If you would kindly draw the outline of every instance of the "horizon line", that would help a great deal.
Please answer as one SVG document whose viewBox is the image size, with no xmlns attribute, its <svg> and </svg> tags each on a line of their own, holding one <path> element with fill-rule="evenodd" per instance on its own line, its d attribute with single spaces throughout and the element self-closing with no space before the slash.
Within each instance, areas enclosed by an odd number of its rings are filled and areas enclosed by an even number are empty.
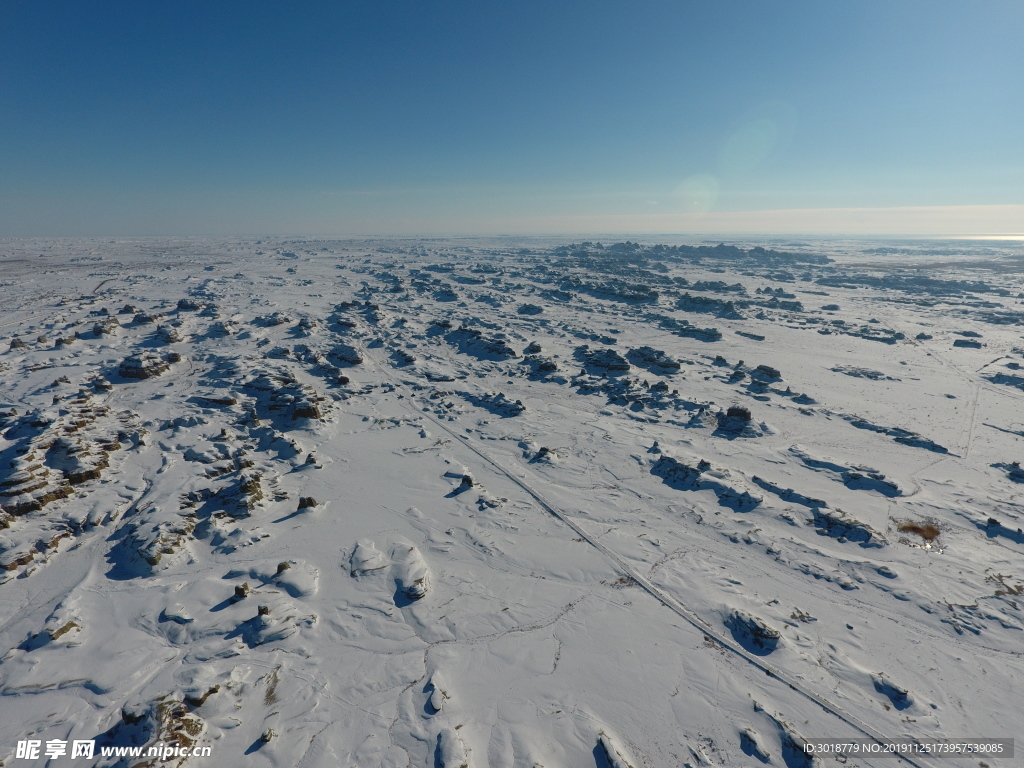
<svg viewBox="0 0 1024 768">
<path fill-rule="evenodd" d="M 656 213 L 566 214 L 561 215 L 490 217 L 459 216 L 457 212 L 432 216 L 348 216 L 343 212 L 326 212 L 309 217 L 303 226 L 290 211 L 284 211 L 276 222 L 263 211 L 263 228 L 251 218 L 260 213 L 237 209 L 224 215 L 232 232 L 216 231 L 217 225 L 188 214 L 179 217 L 187 232 L 138 232 L 116 231 L 119 227 L 111 227 L 109 232 L 50 235 L 0 235 L 0 240 L 160 237 L 228 237 L 261 238 L 306 237 L 357 238 L 434 237 L 604 237 L 612 236 L 733 237 L 875 238 L 1024 240 L 1019 224 L 1024 220 L 1024 204 L 862 207 L 782 208 L 748 211 L 723 211 Z"/>
</svg>

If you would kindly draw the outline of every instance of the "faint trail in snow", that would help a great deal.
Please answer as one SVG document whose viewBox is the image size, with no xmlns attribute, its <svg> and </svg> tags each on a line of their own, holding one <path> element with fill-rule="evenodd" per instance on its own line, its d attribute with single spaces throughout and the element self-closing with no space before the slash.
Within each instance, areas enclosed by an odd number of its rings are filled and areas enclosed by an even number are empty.
<svg viewBox="0 0 1024 768">
<path fill-rule="evenodd" d="M 564 513 L 550 503 L 524 480 L 507 469 L 469 441 L 469 436 L 454 430 L 427 411 L 415 412 L 450 434 L 497 471 L 513 482 L 529 495 L 546 511 L 571 529 L 581 538 L 602 553 L 622 573 L 685 621 L 721 646 L 815 703 L 831 714 L 879 744 L 884 744 L 887 738 L 866 723 L 810 689 L 799 680 L 741 648 L 694 612 L 648 580 Z M 406 407 L 412 409 L 412 403 L 424 404 L 409 387 L 393 376 L 385 366 L 374 361 L 385 376 L 408 393 L 405 401 Z M 902 754 L 897 754 L 898 758 L 910 765 L 921 768 L 922 764 Z"/>
<path fill-rule="evenodd" d="M 1004 386 L 1000 387 L 991 384 L 981 383 L 980 386 L 986 390 L 1001 395 L 1017 399 L 1024 399 L 1024 394 L 1013 388 Z"/>
<path fill-rule="evenodd" d="M 922 491 L 922 487 L 918 479 L 919 475 L 925 471 L 936 466 L 944 461 L 946 461 L 951 457 L 947 455 L 942 457 L 923 466 L 911 473 L 909 478 L 914 486 L 914 490 L 908 494 L 901 497 L 902 501 L 913 497 Z"/>
<path fill-rule="evenodd" d="M 973 443 L 973 439 L 977 418 L 977 413 L 981 390 L 980 384 L 974 384 L 974 392 L 972 400 L 972 407 L 966 445 L 963 451 L 963 457 L 968 458 Z"/>
<path fill-rule="evenodd" d="M 971 414 L 968 430 L 967 442 L 962 452 L 962 457 L 967 458 L 971 450 L 977 419 L 978 405 L 982 389 L 987 390 L 1003 395 L 1013 397 L 1023 397 L 1010 388 L 998 388 L 986 383 L 986 380 L 979 380 L 971 373 L 964 370 L 953 361 L 937 352 L 932 352 L 932 357 L 964 378 L 973 390 Z M 978 369 L 975 373 L 979 373 L 987 367 L 1001 358 L 997 358 Z"/>
</svg>

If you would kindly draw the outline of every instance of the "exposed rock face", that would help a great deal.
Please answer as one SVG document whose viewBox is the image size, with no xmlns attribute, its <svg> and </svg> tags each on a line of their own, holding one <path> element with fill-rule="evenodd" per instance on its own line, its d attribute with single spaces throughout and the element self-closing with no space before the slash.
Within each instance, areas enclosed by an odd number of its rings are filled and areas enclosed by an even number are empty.
<svg viewBox="0 0 1024 768">
<path fill-rule="evenodd" d="M 363 358 L 361 354 L 355 347 L 342 343 L 338 343 L 327 355 L 349 365 L 359 365 L 363 363 Z"/>
<path fill-rule="evenodd" d="M 0 502 L 6 512 L 16 516 L 39 510 L 51 502 L 67 497 L 72 491 L 62 473 L 52 471 L 44 462 L 41 452 L 33 450 L 11 461 L 11 471 L 0 482 Z"/>
<path fill-rule="evenodd" d="M 264 497 L 261 472 L 252 470 L 242 470 L 238 475 L 235 484 L 219 492 L 218 497 L 223 499 L 225 512 L 230 516 L 236 518 L 243 518 L 248 517 Z"/>
<path fill-rule="evenodd" d="M 1014 482 L 1019 483 L 1024 483 L 1024 470 L 1021 466 L 1019 461 L 1015 461 L 1008 463 L 994 463 L 991 466 L 1005 470 L 1009 479 Z"/>
<path fill-rule="evenodd" d="M 694 283 L 691 287 L 695 290 L 720 293 L 727 293 L 746 294 L 746 289 L 741 283 L 729 284 L 724 281 L 708 281 L 702 280 Z"/>
<path fill-rule="evenodd" d="M 168 344 L 178 343 L 182 340 L 182 336 L 178 328 L 172 325 L 162 325 L 157 327 L 156 335 L 157 339 L 163 343 Z"/>
<path fill-rule="evenodd" d="M 209 331 L 211 335 L 218 336 L 226 336 L 233 335 L 237 330 L 236 326 L 229 322 L 225 321 L 218 321 L 211 324 Z"/>
<path fill-rule="evenodd" d="M 40 510 L 48 504 L 71 495 L 71 487 L 99 478 L 108 465 L 108 455 L 122 447 L 117 437 L 110 436 L 111 425 L 105 423 L 99 434 L 93 425 L 96 421 L 112 415 L 107 407 L 90 404 L 94 392 L 84 387 L 58 411 L 32 411 L 18 418 L 13 410 L 4 424 L 6 438 L 15 442 L 8 472 L 0 471 L 0 503 L 8 514 L 21 515 Z M 131 412 L 117 413 L 118 425 L 125 423 Z"/>
<path fill-rule="evenodd" d="M 769 653 L 777 648 L 781 638 L 779 631 L 771 627 L 758 617 L 737 609 L 729 613 L 725 620 L 725 624 L 740 643 L 762 653 Z"/>
<path fill-rule="evenodd" d="M 397 366 L 406 366 L 415 363 L 417 359 L 413 354 L 401 349 L 397 349 L 393 352 L 392 358 Z"/>
<path fill-rule="evenodd" d="M 718 432 L 728 435 L 735 435 L 756 436 L 750 409 L 742 406 L 730 406 L 727 411 L 718 413 L 715 418 L 718 425 Z"/>
<path fill-rule="evenodd" d="M 93 331 L 94 335 L 99 336 L 111 335 L 115 334 L 120 325 L 119 321 L 113 316 L 109 316 L 95 323 L 93 327 Z"/>
<path fill-rule="evenodd" d="M 646 284 L 638 283 L 630 283 L 619 279 L 601 280 L 586 280 L 573 276 L 564 280 L 560 287 L 563 292 L 573 292 L 585 294 L 601 299 L 626 303 L 656 303 L 660 295 L 659 291 Z"/>
<path fill-rule="evenodd" d="M 882 673 L 876 673 L 871 675 L 872 683 L 876 691 L 885 695 L 898 710 L 906 709 L 914 704 L 914 698 L 910 693 L 909 689 L 894 682 Z"/>
<path fill-rule="evenodd" d="M 185 748 L 193 747 L 206 730 L 205 721 L 191 711 L 201 705 L 196 703 L 199 697 L 205 702 L 204 696 L 196 692 L 194 696 L 169 695 L 147 702 L 134 701 L 127 704 L 122 708 L 122 723 L 115 727 L 119 729 L 131 729 L 135 731 L 138 743 L 173 743 Z M 206 698 L 220 690 L 218 685 L 205 694 Z M 184 761 L 180 760 L 167 765 L 180 766 Z"/>
<path fill-rule="evenodd" d="M 813 523 L 822 535 L 838 538 L 857 543 L 864 547 L 881 547 L 887 543 L 883 536 L 866 524 L 853 518 L 840 509 L 816 508 L 812 510 L 813 516 Z"/>
<path fill-rule="evenodd" d="M 231 393 L 208 392 L 210 393 L 197 394 L 192 397 L 197 403 L 204 407 L 216 407 L 221 408 L 233 406 L 237 403 L 237 400 Z"/>
<path fill-rule="evenodd" d="M 943 454 L 948 453 L 948 449 L 914 432 L 898 427 L 886 427 L 875 424 L 855 415 L 838 414 L 844 419 L 857 428 L 891 436 L 896 443 L 924 449 Z"/>
<path fill-rule="evenodd" d="M 488 337 L 480 330 L 462 326 L 458 330 L 450 332 L 446 337 L 448 342 L 459 348 L 461 352 L 472 355 L 481 359 L 500 359 L 515 358 L 519 356 L 509 345 L 507 340 L 498 336 Z"/>
<path fill-rule="evenodd" d="M 157 566 L 166 555 L 173 555 L 178 551 L 195 528 L 195 518 L 189 515 L 184 516 L 164 517 L 159 514 L 161 509 L 157 508 L 152 516 L 157 522 L 137 525 L 132 532 L 131 541 L 139 556 L 151 567 Z"/>
<path fill-rule="evenodd" d="M 630 370 L 630 364 L 625 358 L 613 349 L 607 348 L 597 349 L 595 350 L 585 345 L 577 349 L 577 354 L 585 361 L 587 365 L 597 368 L 605 369 L 609 371 L 621 371 L 625 372 Z"/>
<path fill-rule="evenodd" d="M 672 358 L 663 351 L 648 346 L 644 346 L 630 351 L 626 356 L 629 361 L 639 367 L 654 371 L 665 371 L 672 372 L 680 370 L 681 365 L 678 361 Z"/>
<path fill-rule="evenodd" d="M 295 402 L 292 408 L 292 414 L 293 418 L 298 418 L 321 419 L 322 415 L 316 402 L 308 399 L 303 399 Z"/>
<path fill-rule="evenodd" d="M 856 378 L 864 378 L 876 381 L 882 380 L 895 381 L 901 380 L 892 376 L 888 376 L 882 372 L 856 366 L 834 366 L 830 370 Z"/>
<path fill-rule="evenodd" d="M 635 768 L 636 761 L 627 755 L 626 750 L 615 737 L 602 730 L 598 736 L 598 748 L 604 758 L 604 762 L 611 768 Z"/>
<path fill-rule="evenodd" d="M 419 600 L 427 594 L 430 588 L 429 571 L 426 562 L 418 549 L 414 546 L 406 544 L 399 544 L 395 547 L 393 558 L 395 578 L 399 591 L 411 600 Z"/>
<path fill-rule="evenodd" d="M 47 453 L 47 460 L 50 465 L 59 467 L 70 484 L 75 485 L 89 480 L 101 478 L 102 470 L 109 466 L 106 451 L 94 451 L 90 446 L 80 439 L 68 436 L 58 437 Z"/>
<path fill-rule="evenodd" d="M 526 411 L 526 407 L 520 400 L 512 401 L 502 393 L 487 393 L 477 394 L 466 392 L 457 393 L 477 407 L 485 408 L 492 413 L 505 417 L 512 417 L 520 415 Z"/>
<path fill-rule="evenodd" d="M 458 300 L 459 298 L 458 294 L 450 287 L 445 286 L 434 292 L 433 298 L 437 301 L 442 302 L 453 302 Z"/>
<path fill-rule="evenodd" d="M 656 319 L 663 328 L 670 330 L 676 335 L 685 338 L 693 338 L 705 342 L 715 342 L 721 340 L 722 334 L 720 330 L 713 327 L 705 328 L 701 328 L 694 326 L 685 320 L 667 316 L 655 316 L 651 319 Z"/>
<path fill-rule="evenodd" d="M 157 355 L 151 352 L 142 352 L 126 357 L 119 367 L 118 372 L 123 378 L 145 379 L 160 375 L 169 368 L 168 364 Z"/>
<path fill-rule="evenodd" d="M 528 365 L 538 374 L 556 373 L 559 369 L 557 362 L 553 359 L 534 354 L 527 354 L 522 361 L 524 365 Z"/>
<path fill-rule="evenodd" d="M 276 311 L 269 315 L 258 317 L 254 320 L 255 324 L 267 327 L 271 327 L 284 324 L 290 322 L 290 318 L 279 311 Z"/>
<path fill-rule="evenodd" d="M 651 466 L 651 474 L 662 478 L 666 484 L 678 490 L 689 491 L 697 491 L 710 490 L 714 492 L 720 505 L 740 511 L 749 511 L 762 504 L 763 498 L 750 491 L 743 481 L 735 478 L 729 470 L 715 468 L 705 460 L 700 460 L 695 466 L 667 455 L 661 455 Z"/>
<path fill-rule="evenodd" d="M 744 422 L 749 422 L 752 418 L 751 412 L 748 408 L 740 406 L 731 406 L 726 410 L 725 419 L 730 420 L 736 420 Z"/>
<path fill-rule="evenodd" d="M 285 369 L 268 368 L 255 370 L 253 375 L 244 382 L 244 388 L 255 393 L 258 399 L 256 405 L 260 418 L 266 416 L 271 417 L 281 413 L 287 413 L 293 419 L 323 419 L 323 410 L 321 405 L 325 400 L 310 386 L 299 382 L 292 373 Z"/>
<path fill-rule="evenodd" d="M 682 311 L 703 314 L 711 314 L 724 319 L 743 319 L 743 315 L 739 313 L 733 301 L 701 296 L 696 296 L 686 293 L 676 301 L 676 308 Z"/>
</svg>

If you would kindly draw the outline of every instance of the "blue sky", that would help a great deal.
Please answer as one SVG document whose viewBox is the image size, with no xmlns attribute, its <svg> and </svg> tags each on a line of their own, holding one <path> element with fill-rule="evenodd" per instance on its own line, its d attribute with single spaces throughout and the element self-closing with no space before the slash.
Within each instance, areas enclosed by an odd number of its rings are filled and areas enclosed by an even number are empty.
<svg viewBox="0 0 1024 768">
<path fill-rule="evenodd" d="M 0 235 L 504 233 L 508 232 L 853 232 L 947 234 L 1024 229 L 1024 2 L 860 1 L 856 2 L 556 2 L 468 0 L 464 2 L 111 2 L 0 3 Z"/>
</svg>

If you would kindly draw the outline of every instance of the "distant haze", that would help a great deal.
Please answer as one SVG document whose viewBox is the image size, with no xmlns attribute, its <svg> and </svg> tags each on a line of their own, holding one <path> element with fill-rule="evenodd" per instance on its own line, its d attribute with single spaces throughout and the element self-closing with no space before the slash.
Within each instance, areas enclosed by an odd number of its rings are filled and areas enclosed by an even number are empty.
<svg viewBox="0 0 1024 768">
<path fill-rule="evenodd" d="M 258 1 L 208 3 L 8 3 L 0 5 L 0 236 L 236 234 L 751 233 L 950 235 L 1010 235 L 1024 231 L 1024 44 L 1024 5 L 1018 1 L 950 2 L 593 2 L 273 3 Z"/>
</svg>

